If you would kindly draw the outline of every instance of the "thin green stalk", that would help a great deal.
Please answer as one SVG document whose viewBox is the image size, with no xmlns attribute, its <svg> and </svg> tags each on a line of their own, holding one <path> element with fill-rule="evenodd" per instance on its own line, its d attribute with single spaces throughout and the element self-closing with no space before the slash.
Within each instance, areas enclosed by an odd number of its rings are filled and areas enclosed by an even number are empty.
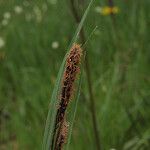
<svg viewBox="0 0 150 150">
<path fill-rule="evenodd" d="M 101 148 L 101 146 L 99 134 L 97 123 L 97 119 L 95 106 L 95 102 L 92 88 L 91 73 L 89 65 L 88 55 L 86 55 L 85 62 L 85 68 L 87 79 L 88 84 L 88 88 L 90 99 L 90 106 L 92 118 L 93 126 L 95 137 L 96 145 L 98 150 L 102 149 Z M 77 24 L 80 22 L 80 15 L 79 17 L 78 12 L 74 4 L 74 0 L 70 0 L 70 4 L 72 13 Z M 83 26 L 79 35 L 82 42 L 83 43 L 87 42 L 86 41 Z M 87 53 L 86 47 L 85 50 Z"/>
</svg>

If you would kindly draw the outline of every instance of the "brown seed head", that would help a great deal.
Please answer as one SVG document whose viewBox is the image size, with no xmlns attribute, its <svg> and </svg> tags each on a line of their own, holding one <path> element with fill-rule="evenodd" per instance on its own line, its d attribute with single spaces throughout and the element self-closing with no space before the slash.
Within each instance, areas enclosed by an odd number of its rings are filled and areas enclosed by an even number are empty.
<svg viewBox="0 0 150 150">
<path fill-rule="evenodd" d="M 63 146 L 67 141 L 68 125 L 67 123 L 64 119 L 64 121 L 60 129 L 60 133 L 57 141 L 56 150 L 62 150 Z"/>
<path fill-rule="evenodd" d="M 72 95 L 73 95 L 74 82 L 78 73 L 80 72 L 79 64 L 80 64 L 82 54 L 82 50 L 78 44 L 74 44 L 71 49 L 69 54 L 68 55 L 66 62 L 66 64 L 63 78 L 61 91 L 59 107 L 58 113 L 59 112 L 57 119 L 57 123 L 61 122 L 61 121 L 64 117 L 67 106 L 70 100 Z"/>
<path fill-rule="evenodd" d="M 57 112 L 55 127 L 54 136 L 53 135 L 53 141 L 55 141 L 55 150 L 61 150 L 63 146 L 63 145 L 66 141 L 68 126 L 65 120 L 65 116 L 67 107 L 73 94 L 74 84 L 76 78 L 78 73 L 80 72 L 80 68 L 79 66 L 81 59 L 82 54 L 82 50 L 78 44 L 73 44 L 73 45 L 67 57 L 66 62 L 63 78 L 62 82 L 62 86 L 60 92 L 60 99 L 59 106 Z M 56 140 L 54 140 L 55 136 L 56 138 Z M 57 133 L 56 131 L 57 129 Z"/>
</svg>

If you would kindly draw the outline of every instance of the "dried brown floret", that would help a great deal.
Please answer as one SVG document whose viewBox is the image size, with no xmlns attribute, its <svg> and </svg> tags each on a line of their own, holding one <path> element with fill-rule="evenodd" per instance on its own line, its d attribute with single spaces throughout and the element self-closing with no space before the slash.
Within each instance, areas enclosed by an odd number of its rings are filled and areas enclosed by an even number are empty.
<svg viewBox="0 0 150 150">
<path fill-rule="evenodd" d="M 64 119 L 64 121 L 61 127 L 60 128 L 60 134 L 58 136 L 58 140 L 57 141 L 55 150 L 62 150 L 63 146 L 67 141 L 68 125 L 67 123 Z"/>
</svg>

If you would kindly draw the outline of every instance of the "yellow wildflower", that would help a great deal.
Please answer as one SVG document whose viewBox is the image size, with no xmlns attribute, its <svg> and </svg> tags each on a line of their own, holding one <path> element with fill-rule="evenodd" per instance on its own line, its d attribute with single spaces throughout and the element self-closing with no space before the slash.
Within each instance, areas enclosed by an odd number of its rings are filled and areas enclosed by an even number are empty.
<svg viewBox="0 0 150 150">
<path fill-rule="evenodd" d="M 109 15 L 111 12 L 111 7 L 105 6 L 107 7 L 103 7 L 100 12 L 102 15 Z"/>
<path fill-rule="evenodd" d="M 116 6 L 110 7 L 112 6 L 106 6 L 102 7 L 96 7 L 95 10 L 97 12 L 105 16 L 105 15 L 116 14 L 119 12 L 119 8 Z"/>
<path fill-rule="evenodd" d="M 119 8 L 117 6 L 113 6 L 115 7 L 112 7 L 112 12 L 113 14 L 117 14 L 119 12 Z"/>
</svg>

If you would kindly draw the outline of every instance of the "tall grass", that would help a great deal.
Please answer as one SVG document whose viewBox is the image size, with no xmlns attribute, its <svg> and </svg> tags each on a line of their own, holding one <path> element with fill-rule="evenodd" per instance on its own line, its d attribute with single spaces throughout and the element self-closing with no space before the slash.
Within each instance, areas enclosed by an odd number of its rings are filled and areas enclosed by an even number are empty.
<svg viewBox="0 0 150 150">
<path fill-rule="evenodd" d="M 67 53 L 63 60 L 63 61 L 60 68 L 56 83 L 55 84 L 55 85 L 51 99 L 50 105 L 50 109 L 49 110 L 47 119 L 46 124 L 44 136 L 43 146 L 43 150 L 49 150 L 51 146 L 53 143 L 52 144 L 53 139 L 53 135 L 55 123 L 56 116 L 57 110 L 57 104 L 59 100 L 58 98 L 61 85 L 61 84 L 63 77 L 63 73 L 65 68 L 65 64 L 67 56 L 68 53 Z M 72 44 L 76 42 L 79 34 L 81 30 L 88 13 L 92 4 L 93 0 L 91 0 L 91 1 L 88 6 L 85 12 L 77 29 L 69 47 L 68 50 L 71 48 Z M 72 135 L 69 133 L 68 132 L 69 136 L 69 140 L 71 139 L 70 136 Z M 77 112 L 75 108 L 73 113 Z M 77 94 L 78 96 L 79 94 L 79 89 Z M 70 133 L 73 130 L 69 130 Z M 78 101 L 78 97 L 77 95 L 77 99 Z M 81 86 L 81 84 L 78 85 Z M 77 88 L 80 89 L 80 88 L 81 87 Z M 71 127 L 73 126 L 72 124 Z M 81 76 L 80 77 L 81 79 Z M 77 108 L 77 105 L 76 106 Z"/>
<path fill-rule="evenodd" d="M 0 48 L 0 149 L 9 150 L 19 149 L 24 150 L 42 150 L 42 145 L 43 131 L 48 110 L 49 98 L 55 84 L 57 74 L 68 46 L 73 36 L 76 26 L 71 15 L 68 1 L 54 0 L 56 3 L 51 4 L 51 0 L 26 0 L 22 1 L 18 0 L 0 0 L 0 36 L 5 42 L 5 46 Z M 103 149 L 138 149 L 145 150 L 149 149 L 150 117 L 149 101 L 150 93 L 150 71 L 149 67 L 150 47 L 149 41 L 150 37 L 149 28 L 150 8 L 149 10 L 150 0 L 123 0 L 119 1 L 113 0 L 115 6 L 121 11 L 112 18 L 110 15 L 104 16 L 95 11 L 95 8 L 109 5 L 107 0 L 96 1 L 94 4 L 88 16 L 88 20 L 84 23 L 85 35 L 90 33 L 93 28 L 97 25 L 98 27 L 86 47 L 88 48 L 89 60 L 93 89 L 97 118 L 97 122 L 101 129 L 101 140 Z M 87 80 L 84 71 L 82 77 L 83 82 L 80 97 L 78 100 L 78 106 L 72 132 L 70 137 L 68 150 L 96 149 L 95 138 L 93 130 L 93 125 L 91 120 L 90 105 Z M 76 100 L 72 100 L 69 107 L 67 116 L 73 115 Z M 2 26 L 3 16 L 8 11 L 11 15 L 6 26 Z M 21 14 L 16 14 L 13 8 L 17 5 L 21 6 L 23 10 Z M 35 14 L 35 10 L 41 12 L 42 18 L 41 22 L 37 22 Z M 51 47 L 54 41 L 58 42 L 59 47 L 55 49 Z M 68 119 L 70 123 L 69 129 L 72 127 L 72 116 Z M 76 0 L 79 2 L 88 2 L 85 0 Z M 76 94 L 78 93 L 78 86 L 77 84 Z"/>
</svg>

